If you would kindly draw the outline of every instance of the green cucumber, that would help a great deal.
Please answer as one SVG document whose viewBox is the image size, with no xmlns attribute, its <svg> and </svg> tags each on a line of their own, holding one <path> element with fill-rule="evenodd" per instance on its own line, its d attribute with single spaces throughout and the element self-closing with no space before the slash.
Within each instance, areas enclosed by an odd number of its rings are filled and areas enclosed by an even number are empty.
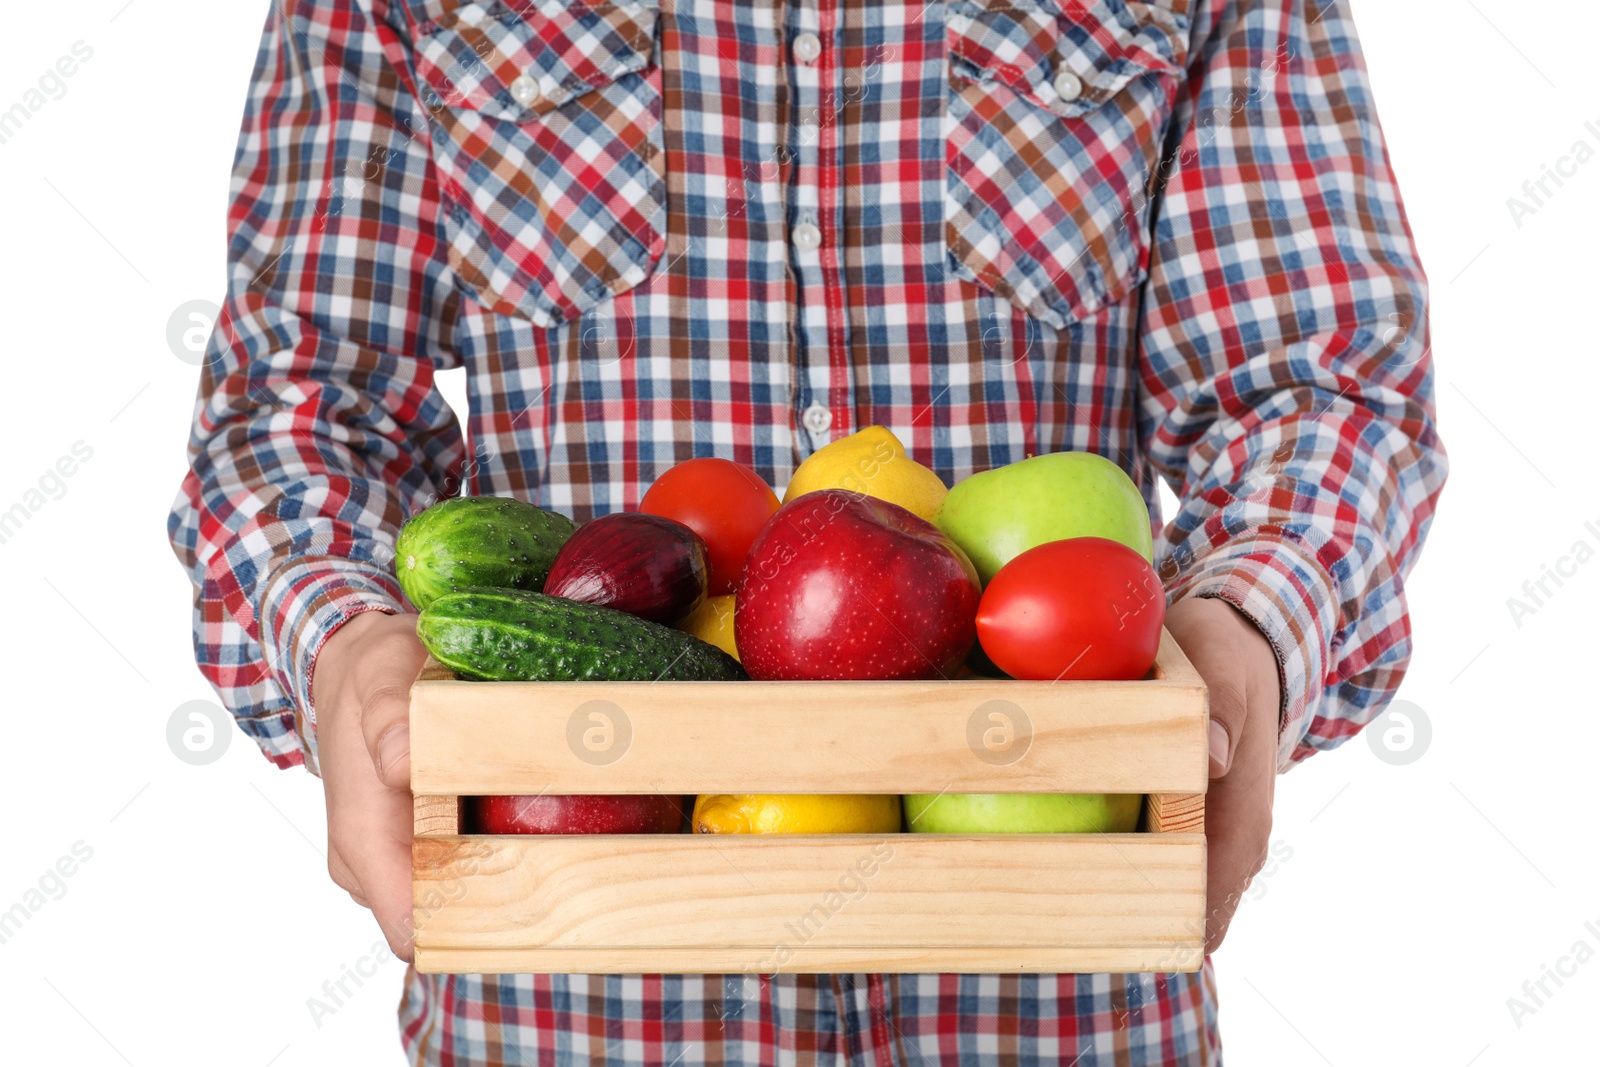
<svg viewBox="0 0 1600 1067">
<path fill-rule="evenodd" d="M 722 650 L 681 631 L 609 608 L 526 591 L 503 589 L 473 589 L 441 594 L 420 613 L 416 633 L 433 657 L 462 677 L 479 680 L 558 681 L 738 680 L 748 678 L 738 662 Z"/>
<path fill-rule="evenodd" d="M 557 553 L 576 528 L 567 517 L 509 497 L 459 497 L 441 501 L 408 519 L 397 538 L 395 566 L 398 582 L 412 604 L 420 610 L 445 593 L 467 587 L 499 587 L 540 591 Z"/>
</svg>

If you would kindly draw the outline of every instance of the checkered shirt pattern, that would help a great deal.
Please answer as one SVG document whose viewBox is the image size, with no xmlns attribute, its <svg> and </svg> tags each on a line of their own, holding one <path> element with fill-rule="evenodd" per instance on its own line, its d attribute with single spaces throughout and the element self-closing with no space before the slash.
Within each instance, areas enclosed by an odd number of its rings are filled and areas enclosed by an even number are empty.
<svg viewBox="0 0 1600 1067">
<path fill-rule="evenodd" d="M 657 474 L 690 456 L 721 455 L 751 465 L 779 488 L 815 448 L 870 424 L 886 425 L 947 481 L 1050 450 L 1092 450 L 1119 462 L 1145 493 L 1168 597 L 1221 596 L 1254 620 L 1275 648 L 1283 679 L 1281 766 L 1342 743 L 1380 711 L 1403 677 L 1412 646 L 1402 582 L 1420 550 L 1448 469 L 1436 428 L 1423 277 L 1391 171 L 1347 3 L 1282 0 L 734 0 L 284 0 L 273 7 L 258 57 L 233 174 L 228 294 L 203 367 L 186 476 L 168 526 L 195 586 L 196 659 L 242 727 L 278 765 L 317 764 L 310 675 L 324 639 L 357 612 L 405 610 L 390 569 L 398 525 L 433 500 L 460 492 L 519 496 L 582 518 L 635 506 Z M 1218 1063 L 1210 967 L 1194 976 L 409 977 L 401 1028 L 414 1063 L 1070 1062 L 1121 1065 Z M 436 371 L 465 366 L 471 408 L 459 420 L 434 387 Z M 1158 478 L 1179 497 L 1176 515 L 1160 515 Z M 790 47 L 805 32 L 823 43 L 812 61 Z M 791 239 L 800 225 L 816 226 L 821 245 Z"/>
</svg>

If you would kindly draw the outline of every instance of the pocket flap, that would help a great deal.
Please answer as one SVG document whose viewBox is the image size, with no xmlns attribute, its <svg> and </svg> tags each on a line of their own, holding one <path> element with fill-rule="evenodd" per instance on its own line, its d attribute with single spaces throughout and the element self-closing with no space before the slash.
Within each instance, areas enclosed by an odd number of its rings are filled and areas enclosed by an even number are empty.
<svg viewBox="0 0 1600 1067">
<path fill-rule="evenodd" d="M 1186 58 L 1190 25 L 1187 0 L 1170 0 L 1166 3 L 1139 3 L 1116 0 L 953 0 L 948 9 L 947 26 L 954 73 L 975 82 L 1001 81 L 1020 94 L 1065 117 L 1076 117 L 1099 107 L 1135 77 L 1148 73 L 1180 74 Z M 1067 100 L 1057 88 L 1066 74 L 1076 78 L 1077 95 Z"/>
<path fill-rule="evenodd" d="M 416 27 L 414 60 L 419 78 L 441 99 L 424 101 L 429 105 L 473 109 L 492 117 L 520 122 L 531 120 L 595 88 L 646 67 L 650 62 L 658 10 L 654 2 L 578 4 L 565 0 L 483 0 L 454 4 L 445 1 L 445 11 Z"/>
</svg>

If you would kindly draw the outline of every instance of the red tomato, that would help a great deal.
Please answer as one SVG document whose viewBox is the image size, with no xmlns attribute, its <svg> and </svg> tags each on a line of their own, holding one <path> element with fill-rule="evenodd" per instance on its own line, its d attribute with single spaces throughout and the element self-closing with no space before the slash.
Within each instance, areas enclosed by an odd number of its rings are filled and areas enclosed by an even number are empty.
<svg viewBox="0 0 1600 1067">
<path fill-rule="evenodd" d="M 1041 680 L 1081 679 L 1132 680 L 1144 677 L 1155 661 L 1165 614 L 1165 595 L 1154 567 L 1138 552 L 1118 542 L 1099 537 L 1081 537 L 1045 543 L 1024 552 L 1005 564 L 989 583 L 981 599 L 976 622 L 980 646 L 996 665 L 1014 678 Z"/>
<path fill-rule="evenodd" d="M 717 596 L 733 592 L 754 538 L 780 505 L 776 494 L 753 470 L 739 463 L 719 458 L 697 458 L 672 466 L 654 482 L 641 500 L 640 511 L 673 519 L 693 529 L 707 544 L 710 567 L 708 595 Z"/>
</svg>

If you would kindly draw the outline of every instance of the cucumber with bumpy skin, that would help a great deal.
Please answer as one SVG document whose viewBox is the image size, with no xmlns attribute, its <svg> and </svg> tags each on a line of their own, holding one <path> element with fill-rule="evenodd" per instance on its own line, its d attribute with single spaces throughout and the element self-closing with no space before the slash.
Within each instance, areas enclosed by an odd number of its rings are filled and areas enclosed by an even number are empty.
<svg viewBox="0 0 1600 1067">
<path fill-rule="evenodd" d="M 443 593 L 470 587 L 499 587 L 540 591 L 558 552 L 577 527 L 567 517 L 509 497 L 458 497 L 437 502 L 405 522 L 396 543 L 395 569 L 400 586 L 415 607 L 422 610 Z"/>
<path fill-rule="evenodd" d="M 479 680 L 564 681 L 742 680 L 748 677 L 738 662 L 721 650 L 684 632 L 609 608 L 531 592 L 503 589 L 470 589 L 440 595 L 419 614 L 417 635 L 434 658 L 464 678 Z"/>
</svg>

